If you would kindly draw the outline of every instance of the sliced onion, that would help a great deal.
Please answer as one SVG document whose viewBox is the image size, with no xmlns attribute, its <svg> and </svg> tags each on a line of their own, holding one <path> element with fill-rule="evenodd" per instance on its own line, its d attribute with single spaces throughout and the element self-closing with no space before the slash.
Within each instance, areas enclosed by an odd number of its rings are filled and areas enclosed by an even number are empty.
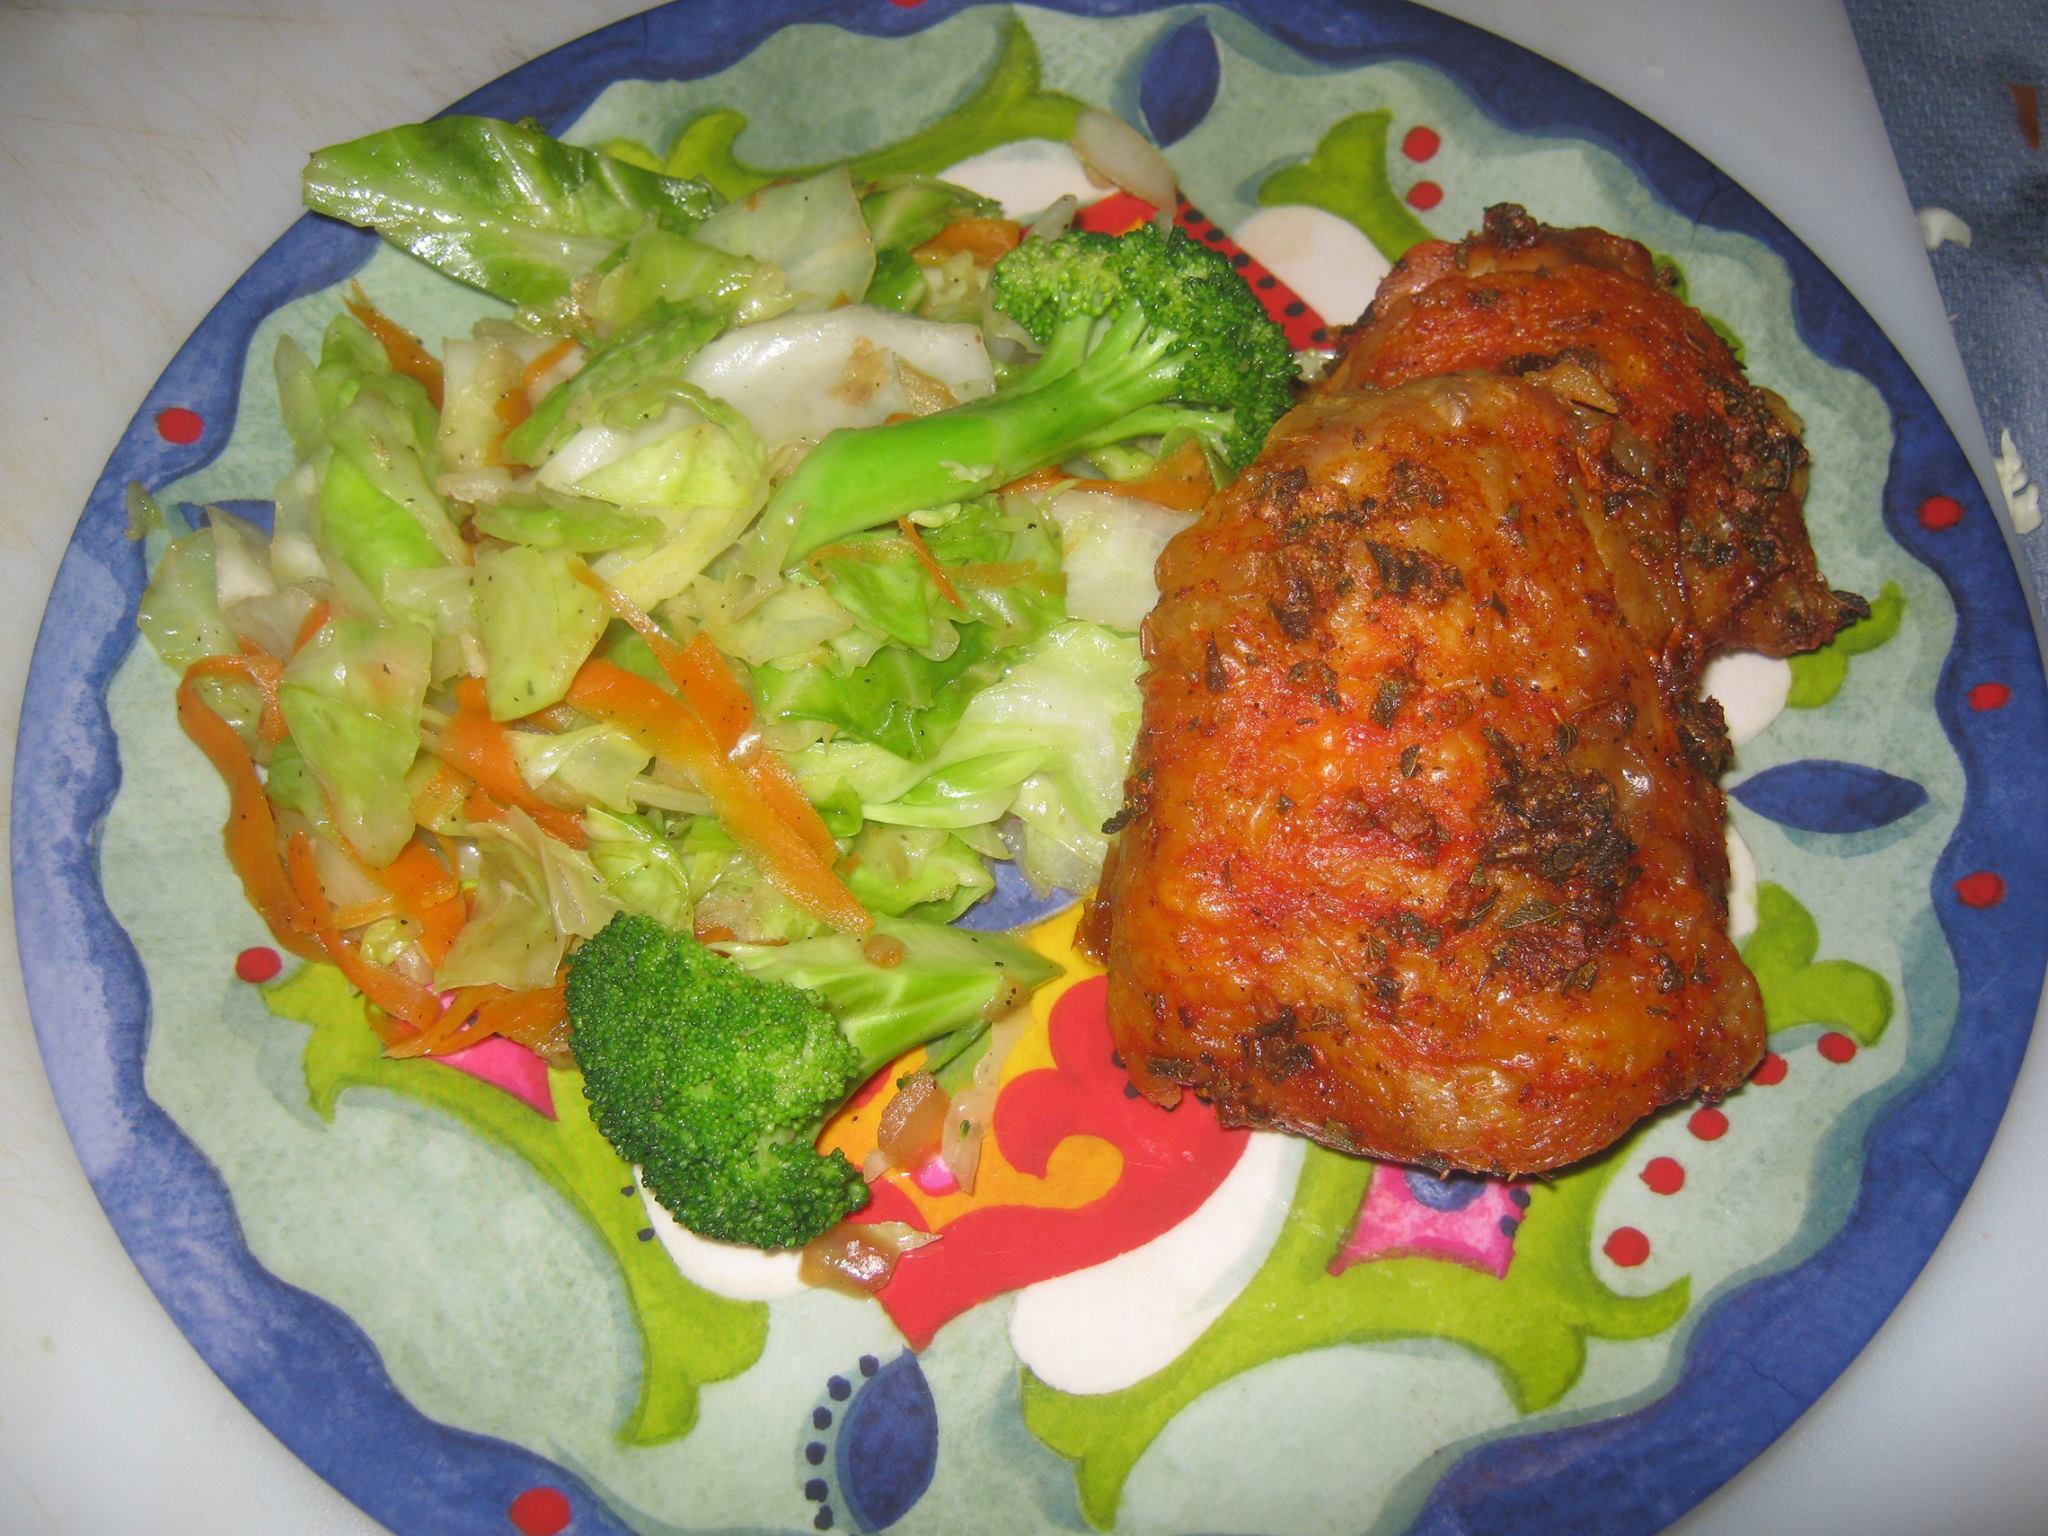
<svg viewBox="0 0 2048 1536">
<path fill-rule="evenodd" d="M 1022 237 L 1026 240 L 1033 239 L 1052 240 L 1065 233 L 1071 226 L 1079 207 L 1079 200 L 1072 194 L 1063 194 L 1038 215 L 1026 229 Z"/>
<path fill-rule="evenodd" d="M 803 1282 L 858 1296 L 876 1295 L 888 1283 L 901 1256 L 938 1239 L 937 1234 L 921 1232 L 901 1222 L 874 1224 L 841 1223 L 801 1249 L 798 1273 Z"/>
<path fill-rule="evenodd" d="M 1078 118 L 1070 144 L 1086 168 L 1164 212 L 1175 207 L 1177 179 L 1171 167 L 1159 150 L 1133 127 L 1112 114 L 1093 108 L 1084 110 Z"/>
<path fill-rule="evenodd" d="M 954 1097 L 944 1121 L 940 1150 L 944 1163 L 962 1192 L 973 1192 L 982 1145 L 995 1106 L 1004 1065 L 1032 1019 L 1028 1009 L 1018 1009 L 994 1023 L 985 1052 L 976 1064 L 970 1086 Z"/>
<path fill-rule="evenodd" d="M 877 1144 L 891 1168 L 909 1170 L 917 1168 L 938 1150 L 950 1103 L 948 1095 L 930 1072 L 920 1071 L 907 1076 L 882 1113 L 877 1134 Z"/>
</svg>

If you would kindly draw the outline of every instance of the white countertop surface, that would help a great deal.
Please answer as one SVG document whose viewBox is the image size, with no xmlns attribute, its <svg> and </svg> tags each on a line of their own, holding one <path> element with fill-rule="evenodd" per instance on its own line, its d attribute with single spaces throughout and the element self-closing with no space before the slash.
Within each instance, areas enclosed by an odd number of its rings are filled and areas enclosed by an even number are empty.
<svg viewBox="0 0 2048 1536">
<path fill-rule="evenodd" d="M 166 0 L 138 6 L 11 0 L 0 6 L 0 502 L 0 780 L 7 776 L 27 661 L 56 564 L 94 480 L 150 382 L 226 287 L 297 214 L 297 172 L 307 149 L 434 112 L 510 67 L 640 7 L 630 0 Z M 360 1533 L 380 1528 L 304 1468 L 230 1396 L 155 1303 L 96 1204 L 60 1125 L 39 1065 L 10 936 L 0 954 L 0 1530 L 42 1533 Z M 2030 1170 L 2048 1166 L 2048 1052 L 2033 1051 L 1984 1172 L 1924 1275 L 1863 1356 L 1773 1449 L 1676 1528 L 1692 1536 L 1750 1532 L 2024 1534 L 2048 1530 L 2048 1303 L 2048 1207 Z M 1820 253 L 1902 348 L 1986 477 L 1990 459 L 1852 37 L 1835 0 L 1433 0 L 1433 4 L 1564 63 L 1685 138 L 1744 184 Z"/>
</svg>

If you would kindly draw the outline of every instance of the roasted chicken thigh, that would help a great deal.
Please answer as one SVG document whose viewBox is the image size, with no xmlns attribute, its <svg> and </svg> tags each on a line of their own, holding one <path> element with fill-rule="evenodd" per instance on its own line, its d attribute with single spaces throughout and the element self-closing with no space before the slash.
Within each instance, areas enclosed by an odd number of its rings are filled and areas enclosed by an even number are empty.
<svg viewBox="0 0 2048 1536">
<path fill-rule="evenodd" d="M 1286 1128 L 1338 1148 L 1426 1166 L 1517 1173 L 1553 1168 L 1597 1151 L 1661 1103 L 1735 1087 L 1760 1057 L 1765 1027 L 1757 989 L 1726 934 L 1722 800 L 1602 557 L 1600 494 L 1581 470 L 1581 433 L 1565 400 L 1524 379 L 1470 373 L 1312 399 L 1281 421 L 1259 460 L 1159 560 L 1160 603 L 1147 622 L 1144 710 L 1121 832 L 1087 926 L 1108 967 L 1110 1029 L 1136 1086 L 1161 1104 L 1195 1091 L 1232 1123 Z"/>
<path fill-rule="evenodd" d="M 1672 268 L 1659 269 L 1644 246 L 1600 230 L 1546 228 L 1513 204 L 1489 209 L 1481 232 L 1457 244 L 1429 241 L 1410 250 L 1385 281 L 1318 388 L 1336 394 L 1473 369 L 1530 377 L 1570 403 L 1578 430 L 1575 455 L 1596 509 L 1595 534 L 1629 619 L 1655 653 L 1674 698 L 1690 698 L 1705 660 L 1720 651 L 1742 649 L 1785 655 L 1823 645 L 1843 623 L 1868 611 L 1858 596 L 1832 593 L 1819 573 L 1802 516 L 1808 466 L 1797 419 L 1777 395 L 1748 381 L 1727 342 L 1675 293 Z"/>
</svg>

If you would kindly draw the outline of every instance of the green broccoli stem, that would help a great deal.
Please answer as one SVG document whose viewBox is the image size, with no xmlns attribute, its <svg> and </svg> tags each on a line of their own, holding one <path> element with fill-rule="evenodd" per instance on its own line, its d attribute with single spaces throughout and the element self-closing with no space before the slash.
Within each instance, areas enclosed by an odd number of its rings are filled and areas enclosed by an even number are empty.
<svg viewBox="0 0 2048 1536">
<path fill-rule="evenodd" d="M 974 497 L 1087 449 L 1148 430 L 1155 419 L 1152 409 L 1173 398 L 1184 359 L 1175 337 L 1151 330 L 1135 305 L 1112 318 L 1085 351 L 1068 328 L 1050 344 L 1044 359 L 994 396 L 938 413 L 878 427 L 831 432 L 777 490 L 763 516 L 764 531 L 790 530 L 784 560 L 793 562 L 828 544 L 918 510 Z M 1157 421 L 1182 421 L 1199 415 L 1182 410 Z"/>
<path fill-rule="evenodd" d="M 919 1045 L 933 1046 L 937 1054 L 956 1054 L 995 1018 L 1021 1002 L 1035 987 L 1056 973 L 1056 968 L 1026 947 L 1004 937 L 909 920 L 881 919 L 875 933 L 904 945 L 903 957 L 894 965 L 878 965 L 867 955 L 865 942 L 840 933 L 785 944 L 726 946 L 729 957 L 750 973 L 817 993 L 824 1000 L 840 1030 L 859 1058 L 857 1083 Z"/>
</svg>

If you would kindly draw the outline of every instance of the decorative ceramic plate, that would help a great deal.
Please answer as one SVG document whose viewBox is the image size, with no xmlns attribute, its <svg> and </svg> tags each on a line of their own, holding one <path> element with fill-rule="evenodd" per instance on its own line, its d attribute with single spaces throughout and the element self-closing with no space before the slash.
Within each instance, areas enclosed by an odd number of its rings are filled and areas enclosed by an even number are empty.
<svg viewBox="0 0 2048 1536">
<path fill-rule="evenodd" d="M 49 1075 L 85 1168 L 135 1261 L 194 1344 L 246 1404 L 311 1466 L 397 1532 L 615 1530 L 1644 1531 L 1675 1517 L 1752 1458 L 1844 1368 L 1929 1256 L 1980 1162 L 2020 1059 L 2044 962 L 2048 699 L 2018 583 L 1964 458 L 1901 361 L 1833 277 L 1750 197 L 1647 121 L 1556 68 L 1455 22 L 1392 5 L 1086 3 L 1014 10 L 935 0 L 763 0 L 670 7 L 578 41 L 477 93 L 460 110 L 537 119 L 585 144 L 624 138 L 773 170 L 842 157 L 957 176 L 1032 208 L 1077 183 L 1064 140 L 1078 100 L 1112 108 L 1163 145 L 1182 177 L 1181 224 L 1230 253 L 1302 344 L 1360 308 L 1389 260 L 1418 238 L 1460 235 L 1496 200 L 1628 233 L 1681 266 L 1691 294 L 1808 423 L 1813 536 L 1832 581 L 1872 596 L 1873 616 L 1814 657 L 1724 662 L 1714 675 L 1740 744 L 1731 787 L 1738 937 L 1767 999 L 1772 1053 L 1729 1101 L 1659 1116 L 1598 1162 L 1541 1185 L 1426 1179 L 1132 1100 L 1108 1054 L 1099 980 L 1076 961 L 1010 1063 L 975 1193 L 936 1194 L 891 1174 L 872 1211 L 941 1233 L 873 1301 L 799 1287 L 782 1262 L 715 1251 L 672 1229 L 538 1061 L 511 1047 L 449 1065 L 390 1063 L 317 971 L 263 986 L 265 936 L 221 855 L 222 790 L 174 725 L 171 674 L 133 640 L 146 551 L 124 538 L 123 486 L 139 480 L 172 505 L 263 496 L 288 466 L 267 364 L 281 334 L 313 344 L 352 274 L 413 329 L 459 334 L 487 304 L 353 230 L 305 219 L 254 265 L 175 358 L 114 454 L 65 557 L 27 691 L 14 803 L 16 901 L 24 968 Z M 1059 953 L 1072 923 L 1007 886 L 997 911 Z M 860 1154 L 858 1112 L 828 1133 Z"/>
</svg>

